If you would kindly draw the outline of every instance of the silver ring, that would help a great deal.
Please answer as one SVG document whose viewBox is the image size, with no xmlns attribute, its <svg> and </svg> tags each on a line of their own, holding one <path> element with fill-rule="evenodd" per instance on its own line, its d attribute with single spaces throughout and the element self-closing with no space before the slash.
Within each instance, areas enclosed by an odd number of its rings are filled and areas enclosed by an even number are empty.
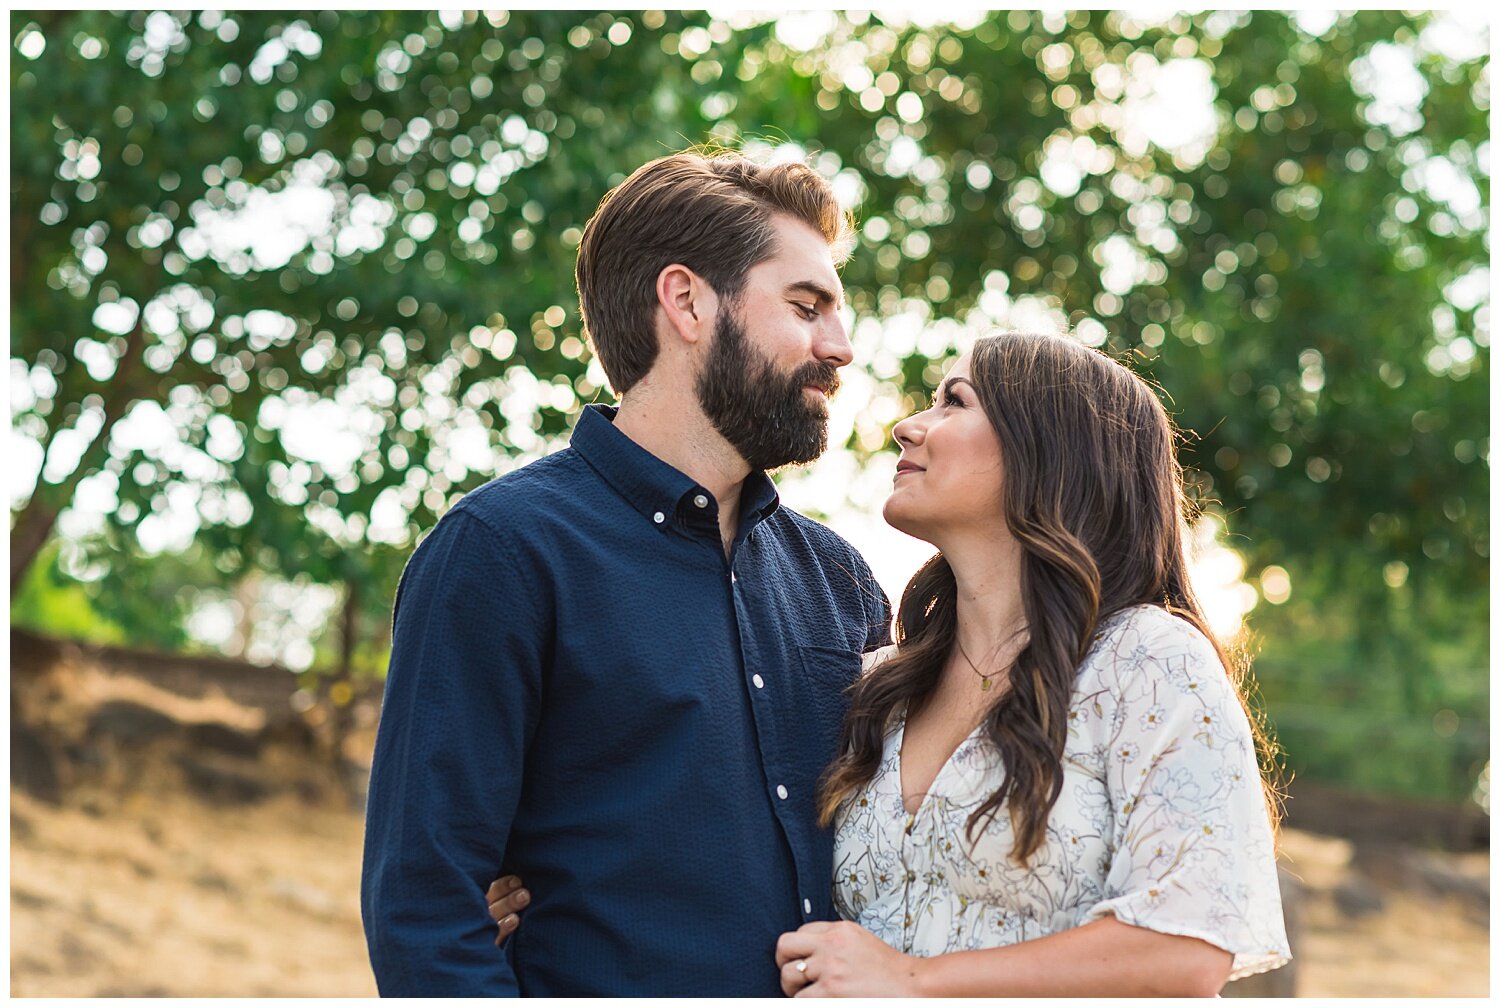
<svg viewBox="0 0 1500 1008">
<path fill-rule="evenodd" d="M 807 970 L 807 963 L 806 959 L 800 959 L 795 962 L 794 967 L 799 973 L 805 975 Z"/>
</svg>

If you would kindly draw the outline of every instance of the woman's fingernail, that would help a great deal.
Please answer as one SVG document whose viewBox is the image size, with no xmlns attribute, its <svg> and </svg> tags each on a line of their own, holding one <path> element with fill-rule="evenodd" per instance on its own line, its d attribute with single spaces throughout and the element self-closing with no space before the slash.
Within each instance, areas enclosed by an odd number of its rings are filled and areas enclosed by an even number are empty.
<svg viewBox="0 0 1500 1008">
<path fill-rule="evenodd" d="M 528 890 L 520 889 L 515 895 L 515 904 L 523 906 L 529 903 L 530 896 Z"/>
</svg>

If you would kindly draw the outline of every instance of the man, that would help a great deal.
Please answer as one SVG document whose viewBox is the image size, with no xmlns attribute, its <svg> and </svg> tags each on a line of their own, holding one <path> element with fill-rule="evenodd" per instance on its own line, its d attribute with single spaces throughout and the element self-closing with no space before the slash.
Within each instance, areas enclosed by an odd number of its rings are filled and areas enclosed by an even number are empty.
<svg viewBox="0 0 1500 1008">
<path fill-rule="evenodd" d="M 861 556 L 830 530 L 782 507 L 764 469 L 813 460 L 826 447 L 827 401 L 851 357 L 836 266 L 851 245 L 850 228 L 823 179 L 805 165 L 760 166 L 736 155 L 679 154 L 644 165 L 605 198 L 586 230 L 576 266 L 581 305 L 594 349 L 622 404 L 586 408 L 567 448 L 467 494 L 418 547 L 403 576 L 368 804 L 362 906 L 372 962 L 382 995 L 778 995 L 775 939 L 811 920 L 831 919 L 831 838 L 814 823 L 817 778 L 833 754 L 847 686 L 859 672 L 859 653 L 888 641 L 889 606 Z M 497 951 L 485 888 L 501 872 L 519 874 L 536 895 L 522 931 Z"/>
</svg>

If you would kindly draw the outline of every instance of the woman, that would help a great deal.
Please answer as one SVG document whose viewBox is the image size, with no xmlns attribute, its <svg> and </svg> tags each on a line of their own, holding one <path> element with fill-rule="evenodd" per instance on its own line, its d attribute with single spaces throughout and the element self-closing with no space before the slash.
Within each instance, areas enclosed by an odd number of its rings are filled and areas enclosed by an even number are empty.
<svg viewBox="0 0 1500 1008">
<path fill-rule="evenodd" d="M 840 756 L 825 774 L 820 811 L 835 826 L 835 902 L 845 922 L 810 924 L 783 936 L 776 951 L 785 992 L 800 995 L 1213 995 L 1230 979 L 1277 967 L 1288 960 L 1274 860 L 1273 815 L 1257 762 L 1256 739 L 1231 663 L 1214 639 L 1188 581 L 1182 528 L 1184 503 L 1171 423 L 1147 384 L 1110 358 L 1061 337 L 1007 335 L 982 339 L 949 372 L 930 408 L 896 425 L 902 452 L 885 516 L 893 526 L 936 545 L 940 552 L 913 577 L 900 601 L 894 645 L 866 658 L 867 673 L 853 688 Z M 509 913 L 501 886 L 495 916 Z"/>
<path fill-rule="evenodd" d="M 1272 826 L 1244 704 L 1188 582 L 1182 530 L 1183 498 L 1170 421 L 1146 383 L 1109 358 L 1061 337 L 1006 336 L 982 340 L 950 370 L 931 408 L 896 425 L 902 455 L 884 517 L 893 525 L 941 550 L 911 581 L 900 604 L 895 647 L 878 654 L 852 694 L 841 757 L 826 774 L 822 814 L 836 824 L 836 905 L 849 924 L 811 924 L 782 939 L 777 952 L 788 993 L 1132 995 L 1217 992 L 1227 979 L 1278 966 L 1288 960 L 1275 871 Z"/>
</svg>

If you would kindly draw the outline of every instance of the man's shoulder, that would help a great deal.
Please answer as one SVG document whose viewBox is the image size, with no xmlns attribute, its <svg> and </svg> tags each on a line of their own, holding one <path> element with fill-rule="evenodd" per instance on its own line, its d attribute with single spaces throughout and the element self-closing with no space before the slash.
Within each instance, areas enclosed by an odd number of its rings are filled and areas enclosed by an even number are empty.
<svg viewBox="0 0 1500 1008">
<path fill-rule="evenodd" d="M 888 640 L 889 603 L 868 562 L 849 540 L 823 524 L 782 505 L 762 525 L 770 531 L 775 545 L 764 555 L 773 572 L 785 586 L 789 598 L 802 598 L 811 607 L 806 612 L 826 612 L 850 634 L 844 647 L 858 652 Z M 809 639 L 817 639 L 828 627 L 821 627 Z M 819 609 L 817 605 L 833 605 L 833 610 Z"/>
<path fill-rule="evenodd" d="M 575 501 L 582 483 L 589 481 L 591 470 L 574 449 L 566 448 L 503 474 L 464 495 L 448 512 L 448 516 L 466 515 L 496 531 L 503 531 L 534 522 L 538 513 L 563 501 Z"/>
<path fill-rule="evenodd" d="M 821 554 L 832 554 L 841 557 L 849 556 L 863 563 L 864 559 L 852 543 L 826 525 L 783 505 L 768 520 L 780 535 L 799 538 L 807 542 L 813 549 Z"/>
<path fill-rule="evenodd" d="M 576 507 L 589 476 L 587 464 L 569 447 L 509 471 L 466 493 L 421 537 L 413 558 L 456 548 L 489 556 L 513 554 L 517 545 L 534 538 L 539 524 L 548 517 L 566 513 L 570 507 Z"/>
</svg>

